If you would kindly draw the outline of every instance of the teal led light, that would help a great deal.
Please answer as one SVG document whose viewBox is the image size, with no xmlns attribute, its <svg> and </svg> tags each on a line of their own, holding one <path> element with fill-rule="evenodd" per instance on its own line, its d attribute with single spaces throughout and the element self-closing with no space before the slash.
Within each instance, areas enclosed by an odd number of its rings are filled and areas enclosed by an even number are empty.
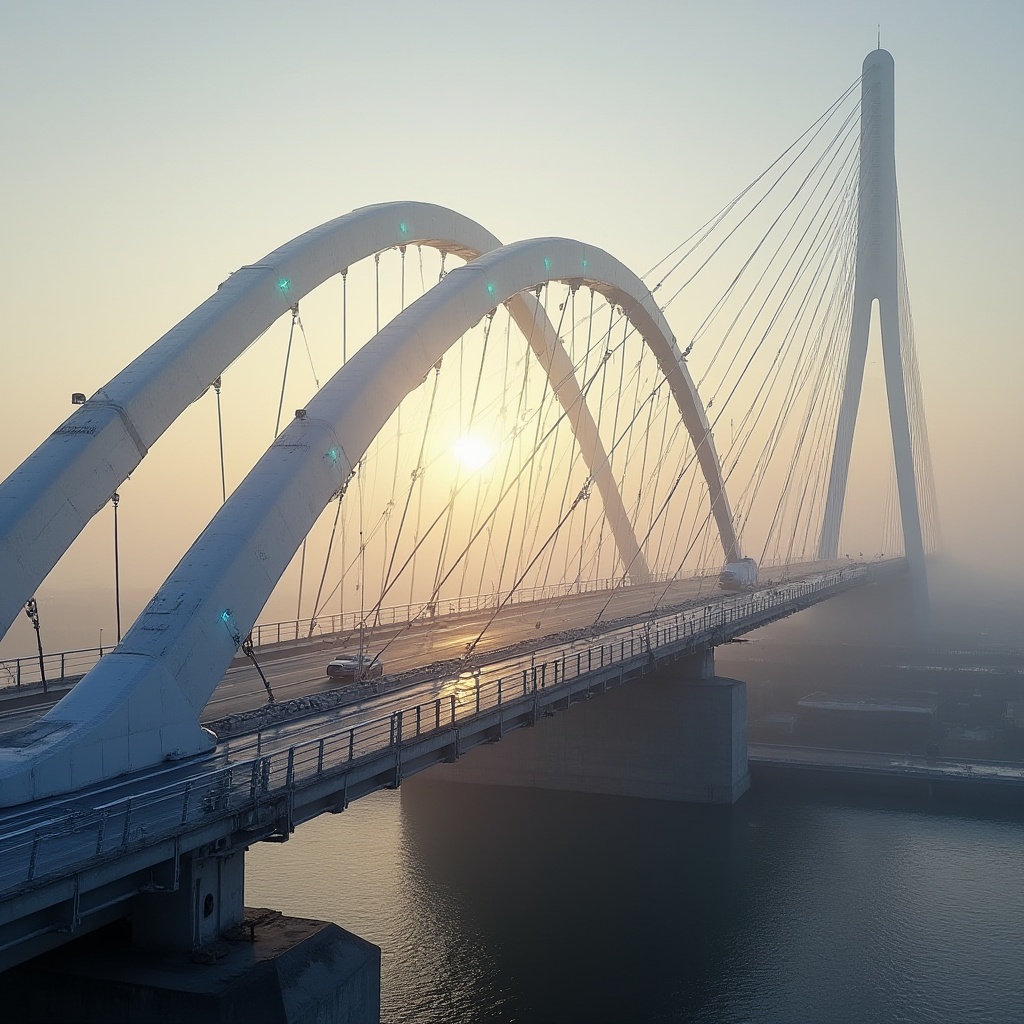
<svg viewBox="0 0 1024 1024">
<path fill-rule="evenodd" d="M 487 291 L 490 296 L 494 296 L 496 291 L 494 283 L 487 283 L 486 288 Z"/>
<path fill-rule="evenodd" d="M 289 279 L 283 277 L 278 280 L 277 285 L 278 289 L 284 294 L 287 294 L 291 289 L 291 283 Z"/>
<path fill-rule="evenodd" d="M 405 221 L 399 223 L 399 227 L 400 233 L 404 235 L 408 234 L 408 227 Z"/>
<path fill-rule="evenodd" d="M 584 258 L 581 265 L 584 270 L 588 268 L 588 262 L 586 258 Z"/>
<path fill-rule="evenodd" d="M 338 447 L 332 447 L 326 452 L 327 456 L 333 463 L 337 463 L 340 453 Z"/>
<path fill-rule="evenodd" d="M 552 264 L 550 258 L 545 257 L 543 263 L 544 261 L 544 267 L 546 271 L 550 271 Z"/>
<path fill-rule="evenodd" d="M 230 608 L 225 608 L 220 614 L 219 618 L 224 625 L 237 648 L 241 642 L 241 635 Z"/>
</svg>

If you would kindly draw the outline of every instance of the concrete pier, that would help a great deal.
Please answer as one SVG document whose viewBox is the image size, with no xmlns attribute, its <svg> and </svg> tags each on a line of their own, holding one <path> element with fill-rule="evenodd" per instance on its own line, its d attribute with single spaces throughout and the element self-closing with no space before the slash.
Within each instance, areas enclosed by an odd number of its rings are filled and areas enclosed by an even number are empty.
<svg viewBox="0 0 1024 1024">
<path fill-rule="evenodd" d="M 497 743 L 471 751 L 454 764 L 436 766 L 424 774 L 424 782 L 450 781 L 466 783 L 535 787 L 697 803 L 732 804 L 748 790 L 746 684 L 714 675 L 713 651 L 709 650 L 674 664 L 670 669 L 649 675 L 538 721 L 534 728 L 516 730 Z M 415 777 L 402 785 L 416 787 Z"/>
<path fill-rule="evenodd" d="M 275 1024 L 375 1024 L 380 1020 L 380 948 L 330 923 L 285 917 L 274 911 L 249 909 L 240 924 L 196 952 L 162 952 L 132 942 L 127 924 L 93 934 L 0 975 L 0 999 L 8 1019 L 30 1024 L 59 1021 L 68 1024 L 223 1024 L 242 1021 Z"/>
<path fill-rule="evenodd" d="M 152 872 L 150 883 L 126 907 L 126 916 L 111 926 L 86 935 L 0 975 L 0 1004 L 14 1013 L 11 1019 L 27 1023 L 60 1021 L 64 1024 L 219 1024 L 240 1021 L 274 1024 L 380 1024 L 380 948 L 330 923 L 282 916 L 279 912 L 244 907 L 244 847 L 219 843 L 196 850 Z"/>
</svg>

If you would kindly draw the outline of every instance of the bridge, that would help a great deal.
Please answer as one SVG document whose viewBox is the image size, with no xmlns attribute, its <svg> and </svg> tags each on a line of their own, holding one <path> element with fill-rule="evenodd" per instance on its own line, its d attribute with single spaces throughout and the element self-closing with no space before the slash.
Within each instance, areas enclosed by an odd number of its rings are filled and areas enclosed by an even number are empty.
<svg viewBox="0 0 1024 1024">
<path fill-rule="evenodd" d="M 573 765 L 557 766 L 535 743 L 532 773 L 568 774 L 567 787 L 729 804 L 747 788 L 744 688 L 714 675 L 714 647 L 891 571 L 906 571 L 919 620 L 927 617 L 926 554 L 937 538 L 937 512 L 902 253 L 896 193 L 892 58 L 880 48 L 867 56 L 861 78 L 739 196 L 641 277 L 603 249 L 568 238 L 538 238 L 505 244 L 461 213 L 408 201 L 363 208 L 319 226 L 230 275 L 208 299 L 88 398 L 0 486 L 0 626 L 5 632 L 26 605 L 39 634 L 35 591 L 93 517 L 113 501 L 116 528 L 118 490 L 184 410 L 214 389 L 223 504 L 113 650 L 60 655 L 60 702 L 28 708 L 0 738 L 0 968 L 10 967 L 126 915 L 138 940 L 192 950 L 206 946 L 243 920 L 244 850 L 255 841 L 284 841 L 298 824 L 530 725 L 537 743 L 587 716 L 602 741 Z M 873 305 L 877 300 L 892 443 L 892 488 L 874 558 L 843 556 L 839 545 Z M 233 363 L 279 321 L 288 331 L 274 441 L 229 494 L 219 397 Z M 281 427 L 293 350 L 309 344 L 300 310 L 318 288 L 341 284 L 340 368 Z M 379 657 L 384 678 L 334 689 L 324 683 L 325 651 Z M 349 356 L 349 284 L 373 308 L 371 336 Z M 256 620 L 293 582 L 298 569 L 296 617 L 283 633 Z M 30 686 L 34 662 L 20 659 L 6 670 L 13 693 Z M 324 556 L 311 612 L 306 572 L 319 549 Z M 407 261 L 419 263 L 420 296 L 407 302 Z M 630 752 L 640 742 L 654 753 L 640 770 Z M 437 260 L 436 282 L 427 287 L 423 252 Z M 397 256 L 397 281 L 383 279 L 387 256 Z M 40 684 L 48 661 L 39 645 Z"/>
</svg>

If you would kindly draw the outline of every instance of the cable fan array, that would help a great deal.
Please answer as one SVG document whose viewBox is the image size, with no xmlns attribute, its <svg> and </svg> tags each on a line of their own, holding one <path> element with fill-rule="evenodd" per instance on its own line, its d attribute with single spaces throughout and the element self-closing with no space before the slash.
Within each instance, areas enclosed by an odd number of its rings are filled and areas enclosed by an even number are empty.
<svg viewBox="0 0 1024 1024">
<path fill-rule="evenodd" d="M 411 605 L 413 619 L 455 610 L 470 597 L 497 609 L 513 598 L 620 589 L 635 582 L 617 550 L 602 503 L 574 436 L 574 412 L 562 408 L 525 335 L 503 303 L 459 339 L 395 412 L 355 471 L 355 477 L 316 526 L 278 593 L 298 595 L 297 614 L 312 632 L 322 617 L 339 613 L 364 632 L 391 622 L 394 606 Z M 704 404 L 745 553 L 777 569 L 813 559 L 821 526 L 851 328 L 857 245 L 860 114 L 855 81 L 803 134 L 719 212 L 653 266 L 643 278 L 668 318 Z M 563 345 L 597 429 L 629 520 L 653 579 L 652 607 L 664 600 L 672 580 L 698 575 L 712 585 L 723 560 L 707 486 L 661 365 L 625 314 L 580 279 L 538 285 L 536 331 L 546 317 Z M 371 267 L 349 267 L 340 276 L 341 294 L 322 304 L 308 341 L 296 306 L 292 312 L 287 349 L 300 326 L 315 384 L 314 357 L 345 362 L 353 335 L 367 339 L 432 285 L 462 263 L 448 253 L 402 246 L 376 254 Z M 930 548 L 938 542 L 939 528 L 920 380 L 900 237 L 899 284 L 902 354 L 923 523 Z M 894 554 L 899 545 L 898 500 L 891 485 L 878 529 L 878 549 Z M 278 413 L 285 405 L 288 365 L 286 356 Z M 409 259 L 419 267 L 411 290 L 407 281 Z M 306 578 L 306 553 L 322 563 Z M 368 308 L 353 312 L 354 295 Z"/>
</svg>

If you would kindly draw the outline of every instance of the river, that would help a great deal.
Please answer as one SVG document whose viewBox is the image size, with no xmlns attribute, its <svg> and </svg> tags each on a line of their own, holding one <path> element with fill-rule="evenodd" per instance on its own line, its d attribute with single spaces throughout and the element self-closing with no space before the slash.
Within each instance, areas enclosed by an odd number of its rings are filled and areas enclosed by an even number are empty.
<svg viewBox="0 0 1024 1024">
<path fill-rule="evenodd" d="M 1024 823 L 1016 812 L 792 793 L 756 786 L 732 809 L 534 790 L 436 785 L 421 777 L 301 827 L 287 844 L 255 847 L 247 859 L 247 902 L 295 915 L 330 920 L 382 946 L 382 1017 L 385 1022 L 672 1022 L 1016 1024 L 1024 1020 L 1024 978 L 1019 940 L 1024 928 L 1024 887 L 1021 882 Z"/>
<path fill-rule="evenodd" d="M 382 1017 L 389 1024 L 476 1022 L 693 1022 L 723 1024 L 1017 1024 L 1024 1022 L 1024 973 L 1020 953 L 1024 922 L 1024 814 L 1019 806 L 1002 808 L 790 791 L 757 784 L 731 809 L 548 791 L 430 784 L 429 773 L 306 824 L 285 845 L 257 845 L 247 857 L 247 903 L 334 922 L 382 946 Z M 748 682 L 752 708 L 795 710 L 797 697 L 822 687 L 928 690 L 955 709 L 982 684 L 1001 714 L 1006 700 L 1024 698 L 1017 647 L 1024 632 L 1024 594 L 940 569 L 933 599 L 936 629 L 945 631 L 933 649 L 905 650 L 908 632 L 896 612 L 906 604 L 870 586 L 768 628 L 751 643 L 718 649 L 719 670 Z M 999 674 L 977 675 L 977 665 L 999 665 Z M 967 653 L 984 641 L 993 650 Z"/>
</svg>

